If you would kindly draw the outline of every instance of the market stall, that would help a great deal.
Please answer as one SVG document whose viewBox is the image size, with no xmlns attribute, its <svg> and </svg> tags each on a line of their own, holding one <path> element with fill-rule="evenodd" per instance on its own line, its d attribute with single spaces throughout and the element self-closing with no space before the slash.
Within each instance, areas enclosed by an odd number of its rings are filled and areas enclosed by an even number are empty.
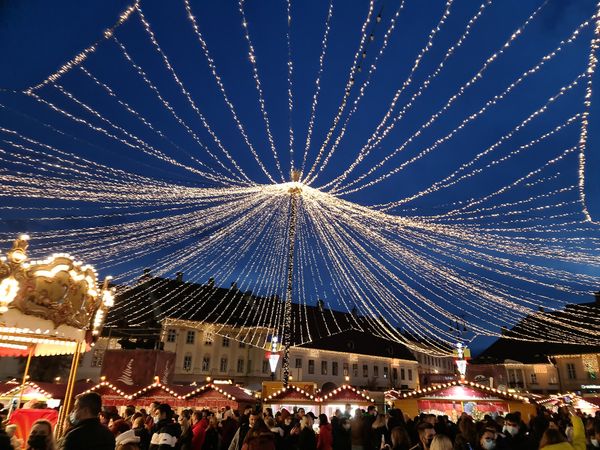
<svg viewBox="0 0 600 450">
<path fill-rule="evenodd" d="M 127 397 L 126 404 L 134 405 L 138 408 L 145 408 L 148 410 L 150 404 L 153 402 L 168 403 L 173 409 L 187 407 L 188 403 L 184 397 L 194 390 L 194 386 L 166 385 L 158 380 L 147 386 L 143 387 Z"/>
<path fill-rule="evenodd" d="M 354 416 L 355 410 L 359 408 L 366 409 L 369 405 L 374 404 L 374 399 L 369 396 L 366 392 L 357 389 L 349 385 L 345 384 L 322 396 L 320 400 L 320 412 L 325 414 L 329 417 L 333 416 L 336 409 L 340 409 L 342 412 L 346 410 L 346 405 L 350 405 L 352 417 Z"/>
<path fill-rule="evenodd" d="M 507 392 L 470 382 L 455 381 L 414 391 L 410 393 L 401 394 L 401 398 L 393 402 L 393 407 L 401 409 L 405 413 L 412 417 L 422 412 L 448 416 L 454 421 L 464 412 L 479 420 L 486 414 L 504 414 L 515 411 L 520 411 L 524 420 L 528 421 L 530 416 L 535 416 L 535 406 L 524 396 Z"/>
<path fill-rule="evenodd" d="M 76 394 L 83 393 L 95 392 L 102 396 L 102 406 L 126 406 L 131 404 L 130 397 L 135 393 L 141 390 L 141 386 L 130 385 L 117 381 L 112 382 L 102 378 L 99 383 L 89 386 L 85 389 L 76 389 Z"/>
<path fill-rule="evenodd" d="M 321 399 L 318 397 L 296 386 L 289 385 L 287 388 L 283 387 L 265 398 L 263 398 L 263 407 L 269 407 L 273 409 L 273 411 L 278 411 L 284 408 L 291 412 L 295 408 L 303 408 L 307 412 L 313 412 L 313 414 L 318 415 L 319 413 Z"/>
<path fill-rule="evenodd" d="M 232 384 L 222 384 L 208 383 L 208 384 L 198 387 L 183 397 L 188 408 L 203 409 L 205 408 L 213 410 L 229 406 L 233 410 L 242 410 L 248 406 L 252 406 L 257 403 L 257 399 L 247 391 L 240 387 Z"/>
</svg>

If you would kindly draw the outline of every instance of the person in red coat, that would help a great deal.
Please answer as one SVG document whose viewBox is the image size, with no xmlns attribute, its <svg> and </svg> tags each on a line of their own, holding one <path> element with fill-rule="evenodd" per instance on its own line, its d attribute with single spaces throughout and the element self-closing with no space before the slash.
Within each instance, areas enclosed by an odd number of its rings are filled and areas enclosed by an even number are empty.
<svg viewBox="0 0 600 450">
<path fill-rule="evenodd" d="M 192 426 L 192 450 L 201 450 L 205 440 L 206 432 L 206 427 L 203 420 L 203 415 L 201 411 L 194 411 L 191 418 Z"/>
<path fill-rule="evenodd" d="M 326 414 L 319 414 L 319 433 L 317 443 L 317 450 L 332 450 L 333 443 L 332 428 L 331 424 L 329 422 Z"/>
</svg>

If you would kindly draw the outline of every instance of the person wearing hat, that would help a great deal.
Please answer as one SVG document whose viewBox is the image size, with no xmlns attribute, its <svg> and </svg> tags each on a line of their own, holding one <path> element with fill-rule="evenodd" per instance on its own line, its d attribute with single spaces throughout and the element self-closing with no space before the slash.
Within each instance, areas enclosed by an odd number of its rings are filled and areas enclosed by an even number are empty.
<svg viewBox="0 0 600 450">
<path fill-rule="evenodd" d="M 173 420 L 173 411 L 168 404 L 160 404 L 157 410 L 157 414 L 158 422 L 154 424 L 149 450 L 166 450 L 174 448 L 177 446 L 178 439 L 181 434 L 181 429 L 178 423 Z"/>
</svg>

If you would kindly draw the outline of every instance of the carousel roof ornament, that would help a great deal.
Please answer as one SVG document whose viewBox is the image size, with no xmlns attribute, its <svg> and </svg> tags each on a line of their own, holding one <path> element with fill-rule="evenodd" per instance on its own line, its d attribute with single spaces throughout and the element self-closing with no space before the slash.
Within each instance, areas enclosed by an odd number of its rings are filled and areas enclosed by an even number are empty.
<svg viewBox="0 0 600 450">
<path fill-rule="evenodd" d="M 110 277 L 106 278 L 101 289 L 98 288 L 97 274 L 92 266 L 83 264 L 67 254 L 55 254 L 43 261 L 28 261 L 27 250 L 29 244 L 27 235 L 21 235 L 4 257 L 0 257 L 0 354 L 9 353 L 16 355 L 25 354 L 34 346 L 34 355 L 63 354 L 74 353 L 77 342 L 86 341 L 89 345 L 99 335 L 107 312 L 114 302 L 114 293 L 108 284 Z"/>
</svg>

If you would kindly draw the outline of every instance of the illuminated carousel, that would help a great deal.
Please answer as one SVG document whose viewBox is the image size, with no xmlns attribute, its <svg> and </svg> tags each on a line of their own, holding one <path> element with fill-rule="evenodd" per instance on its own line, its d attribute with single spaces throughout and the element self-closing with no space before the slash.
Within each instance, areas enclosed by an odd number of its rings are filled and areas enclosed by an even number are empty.
<svg viewBox="0 0 600 450">
<path fill-rule="evenodd" d="M 0 356 L 16 356 L 27 357 L 21 392 L 27 379 L 31 358 L 53 355 L 73 355 L 66 391 L 58 423 L 60 425 L 70 408 L 77 367 L 80 355 L 92 346 L 99 335 L 107 312 L 114 302 L 114 292 L 109 286 L 109 276 L 104 280 L 103 287 L 99 289 L 96 272 L 92 266 L 83 264 L 67 254 L 55 254 L 43 261 L 30 261 L 27 256 L 28 236 L 24 234 L 14 241 L 12 248 L 0 260 Z"/>
</svg>

